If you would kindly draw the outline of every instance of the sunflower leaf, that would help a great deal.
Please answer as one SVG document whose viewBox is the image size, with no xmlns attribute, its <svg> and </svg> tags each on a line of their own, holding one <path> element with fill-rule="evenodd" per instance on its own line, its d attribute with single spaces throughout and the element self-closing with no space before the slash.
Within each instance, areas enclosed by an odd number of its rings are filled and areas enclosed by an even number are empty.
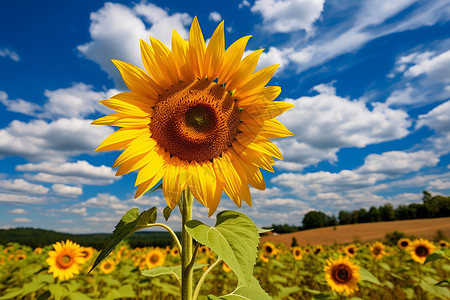
<svg viewBox="0 0 450 300">
<path fill-rule="evenodd" d="M 257 248 L 259 240 L 258 229 L 250 218 L 243 214 L 235 211 L 228 210 L 222 212 L 217 215 L 217 219 L 215 227 L 208 226 L 197 220 L 191 220 L 186 223 L 186 229 L 191 236 L 200 243 L 207 246 L 221 258 L 232 270 L 238 278 L 240 285 L 250 286 L 253 277 L 252 274 L 257 255 Z"/>
<path fill-rule="evenodd" d="M 242 300 L 249 299 L 269 300 L 274 299 L 268 295 L 262 288 L 257 280 L 252 276 L 250 280 L 250 286 L 241 285 L 235 290 L 231 293 L 227 295 L 217 297 L 212 295 L 208 295 L 208 300 Z"/>
<path fill-rule="evenodd" d="M 381 285 L 381 282 L 371 273 L 366 269 L 361 267 L 359 270 L 360 276 L 361 274 L 361 279 L 362 281 L 366 281 L 379 285 Z"/>
<path fill-rule="evenodd" d="M 166 221 L 167 222 L 171 214 L 172 210 L 169 206 L 166 206 L 163 211 L 163 215 Z"/>
<path fill-rule="evenodd" d="M 91 268 L 88 273 L 92 271 L 101 261 L 105 259 L 118 244 L 122 241 L 127 238 L 133 233 L 141 229 L 146 228 L 148 224 L 155 223 L 157 215 L 156 207 L 151 208 L 151 209 L 144 211 L 139 215 L 139 209 L 137 208 L 130 209 L 122 218 L 115 228 L 112 235 L 109 239 L 104 245 L 102 250 Z"/>
<path fill-rule="evenodd" d="M 178 266 L 170 267 L 158 266 L 148 270 L 141 271 L 141 274 L 148 277 L 155 277 L 163 275 L 171 275 L 175 276 L 177 280 L 181 283 L 180 278 L 181 280 L 181 267 L 179 264 Z M 204 267 L 207 265 L 199 263 L 194 263 L 193 268 L 193 270 L 199 269 Z"/>
<path fill-rule="evenodd" d="M 446 255 L 446 253 L 445 252 L 441 250 L 438 250 L 431 253 L 431 254 L 427 256 L 425 262 L 424 260 L 424 264 L 441 258 L 445 258 L 450 261 L 450 257 Z"/>
</svg>

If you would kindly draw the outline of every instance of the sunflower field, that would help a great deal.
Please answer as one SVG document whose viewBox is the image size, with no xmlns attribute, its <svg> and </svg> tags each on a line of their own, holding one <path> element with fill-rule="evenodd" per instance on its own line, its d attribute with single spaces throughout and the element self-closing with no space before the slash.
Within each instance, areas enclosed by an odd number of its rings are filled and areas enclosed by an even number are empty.
<svg viewBox="0 0 450 300">
<path fill-rule="evenodd" d="M 450 299 L 449 283 L 450 271 L 449 243 L 445 241 L 434 243 L 424 239 L 400 239 L 396 246 L 388 246 L 380 242 L 332 246 L 285 247 L 267 242 L 261 245 L 254 273 L 262 288 L 274 299 Z M 98 253 L 95 249 L 81 246 L 68 240 L 35 249 L 17 244 L 0 246 L 0 300 L 13 299 L 70 299 L 74 300 L 93 299 L 177 299 L 180 287 L 180 259 L 178 248 L 131 248 L 126 244 L 119 245 L 108 257 L 88 274 Z M 207 295 L 233 293 L 238 279 L 226 264 L 217 259 L 216 255 L 205 246 L 197 245 L 196 263 L 194 267 L 194 281 L 198 281 L 203 272 L 212 264 L 216 264 L 205 277 L 198 299 L 236 299 L 229 295 L 219 298 Z"/>
</svg>

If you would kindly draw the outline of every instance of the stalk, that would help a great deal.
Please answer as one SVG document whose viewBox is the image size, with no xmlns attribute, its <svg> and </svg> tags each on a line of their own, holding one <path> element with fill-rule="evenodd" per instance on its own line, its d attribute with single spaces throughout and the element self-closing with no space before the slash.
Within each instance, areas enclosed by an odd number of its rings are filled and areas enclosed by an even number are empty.
<svg viewBox="0 0 450 300">
<path fill-rule="evenodd" d="M 193 272 L 191 260 L 193 256 L 193 241 L 190 235 L 186 230 L 185 225 L 188 221 L 192 219 L 193 196 L 187 187 L 183 192 L 179 205 L 182 218 L 182 226 L 181 245 L 182 243 L 181 261 L 182 273 L 181 271 L 182 279 L 181 277 L 182 285 L 181 283 L 182 300 L 192 300 L 193 282 Z"/>
</svg>

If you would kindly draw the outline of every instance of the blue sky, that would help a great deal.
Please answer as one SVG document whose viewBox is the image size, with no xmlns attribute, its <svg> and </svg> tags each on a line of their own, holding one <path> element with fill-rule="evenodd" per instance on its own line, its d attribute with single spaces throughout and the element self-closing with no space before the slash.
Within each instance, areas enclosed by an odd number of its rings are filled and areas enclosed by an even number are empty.
<svg viewBox="0 0 450 300">
<path fill-rule="evenodd" d="M 254 208 L 244 207 L 239 210 L 249 215 L 260 226 L 283 223 L 300 225 L 305 213 L 311 210 L 320 210 L 329 214 L 391 203 L 395 206 L 421 202 L 423 190 L 445 195 L 450 194 L 450 6 L 449 1 L 381 0 L 346 1 L 310 0 L 200 1 L 111 1 L 24 1 L 3 2 L 0 14 L 0 228 L 36 227 L 74 233 L 111 232 L 123 213 L 134 206 L 144 210 L 156 205 L 161 213 L 166 203 L 160 191 L 133 200 L 135 173 L 117 177 L 111 166 L 119 152 L 95 153 L 94 148 L 114 130 L 105 126 L 91 126 L 90 121 L 111 112 L 97 102 L 126 89 L 110 59 L 118 59 L 141 66 L 139 40 L 154 36 L 169 45 L 173 27 L 186 39 L 192 18 L 197 15 L 204 35 L 207 39 L 221 20 L 225 20 L 227 46 L 242 36 L 252 35 L 244 55 L 264 47 L 258 68 L 280 63 L 281 65 L 270 84 L 282 86 L 280 99 L 297 105 L 279 118 L 296 136 L 275 141 L 286 159 L 276 163 L 275 173 L 263 172 L 267 185 L 266 192 L 252 190 Z M 193 217 L 212 224 L 216 218 L 207 219 L 207 209 L 197 204 Z M 218 210 L 237 208 L 224 194 Z M 180 214 L 175 212 L 168 224 L 179 229 Z"/>
</svg>

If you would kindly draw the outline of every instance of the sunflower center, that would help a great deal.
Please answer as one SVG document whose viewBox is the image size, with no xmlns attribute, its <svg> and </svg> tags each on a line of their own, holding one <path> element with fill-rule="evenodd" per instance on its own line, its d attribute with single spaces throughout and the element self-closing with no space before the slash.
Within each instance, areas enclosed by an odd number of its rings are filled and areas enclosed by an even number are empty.
<svg viewBox="0 0 450 300">
<path fill-rule="evenodd" d="M 376 246 L 373 250 L 373 254 L 375 255 L 379 255 L 381 253 L 381 249 L 377 247 Z"/>
<path fill-rule="evenodd" d="M 348 253 L 353 254 L 354 254 L 354 249 L 353 248 L 349 248 L 348 251 Z"/>
<path fill-rule="evenodd" d="M 407 247 L 408 246 L 408 242 L 406 241 L 402 241 L 401 244 L 402 247 Z"/>
<path fill-rule="evenodd" d="M 352 272 L 350 268 L 346 265 L 342 264 L 336 267 L 333 274 L 333 278 L 336 279 L 334 280 L 340 283 L 344 283 L 348 282 L 351 278 L 352 276 Z"/>
<path fill-rule="evenodd" d="M 223 86 L 204 79 L 197 79 L 191 82 L 180 82 L 171 86 L 159 97 L 159 101 L 154 107 L 154 113 L 150 125 L 152 136 L 170 155 L 189 162 L 193 161 L 200 162 L 210 161 L 219 156 L 232 144 L 238 132 L 239 118 L 239 110 L 234 100 Z"/>
<path fill-rule="evenodd" d="M 416 255 L 420 257 L 424 257 L 428 256 L 429 252 L 428 248 L 424 246 L 419 245 L 421 246 L 416 247 L 415 251 Z"/>
<path fill-rule="evenodd" d="M 152 255 L 150 258 L 150 262 L 154 264 L 158 262 L 159 260 L 159 256 L 157 255 Z"/>
<path fill-rule="evenodd" d="M 73 263 L 72 258 L 70 255 L 66 254 L 61 256 L 60 256 L 57 262 L 59 267 L 63 269 L 69 268 Z"/>
</svg>

